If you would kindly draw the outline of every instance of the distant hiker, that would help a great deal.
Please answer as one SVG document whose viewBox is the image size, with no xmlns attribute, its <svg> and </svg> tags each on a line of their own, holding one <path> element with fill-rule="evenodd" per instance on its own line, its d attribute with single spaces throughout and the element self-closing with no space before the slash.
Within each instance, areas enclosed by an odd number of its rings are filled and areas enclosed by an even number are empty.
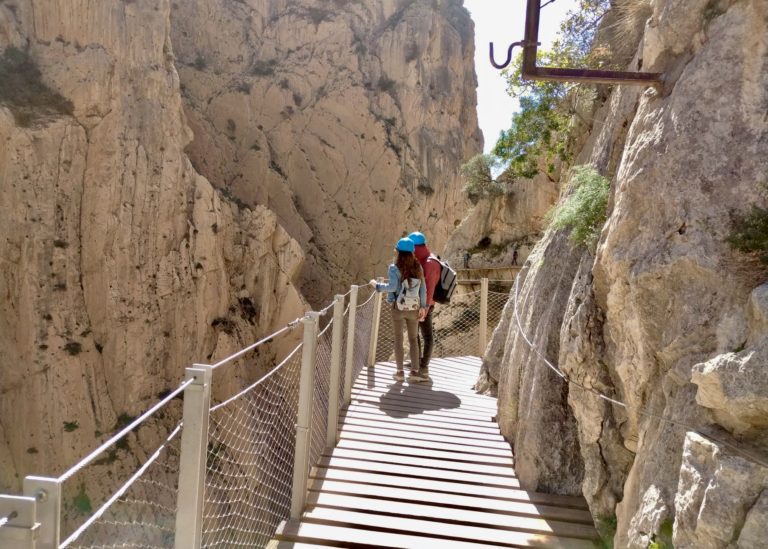
<svg viewBox="0 0 768 549">
<path fill-rule="evenodd" d="M 428 378 L 422 376 L 419 370 L 418 324 L 427 314 L 426 286 L 423 270 L 414 253 L 415 245 L 409 238 L 400 238 L 395 247 L 396 253 L 395 262 L 388 267 L 388 283 L 380 283 L 371 279 L 370 284 L 379 292 L 387 292 L 387 302 L 391 304 L 395 355 L 397 369 L 393 379 L 399 382 L 404 380 L 403 347 L 403 330 L 404 324 L 407 329 L 411 357 L 409 383 L 427 382 Z"/>
<path fill-rule="evenodd" d="M 427 246 L 425 236 L 420 232 L 413 232 L 407 237 L 415 243 L 415 255 L 421 265 L 424 274 L 426 285 L 426 295 L 427 311 L 425 317 L 419 324 L 419 328 L 423 342 L 419 368 L 423 377 L 429 379 L 429 364 L 433 349 L 434 339 L 432 315 L 435 305 L 435 290 L 441 275 L 441 265 L 437 258 L 431 252 Z"/>
<path fill-rule="evenodd" d="M 513 251 L 512 258 L 512 265 L 517 265 L 518 251 L 516 247 Z"/>
<path fill-rule="evenodd" d="M 465 251 L 463 258 L 464 264 L 464 268 L 467 269 L 469 268 L 469 263 L 471 256 L 470 252 L 469 251 Z"/>
</svg>

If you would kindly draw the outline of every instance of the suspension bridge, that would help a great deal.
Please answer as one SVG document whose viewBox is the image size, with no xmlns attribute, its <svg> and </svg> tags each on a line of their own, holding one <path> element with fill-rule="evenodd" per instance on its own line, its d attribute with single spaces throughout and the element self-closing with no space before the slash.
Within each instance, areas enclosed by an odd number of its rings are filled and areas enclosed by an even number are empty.
<svg viewBox="0 0 768 549">
<path fill-rule="evenodd" d="M 477 290 L 474 285 L 457 292 L 450 305 L 440 306 L 433 313 L 435 339 L 429 384 L 411 384 L 393 381 L 393 329 L 388 308 L 370 286 L 354 286 L 321 311 L 308 313 L 269 336 L 212 365 L 196 364 L 187 369 L 182 384 L 58 477 L 27 476 L 23 481 L 23 495 L 0 495 L 0 548 L 43 549 L 77 548 L 314 547 L 592 547 L 597 535 L 584 499 L 522 490 L 515 475 L 512 451 L 495 424 L 496 399 L 473 392 L 490 328 L 497 324 L 509 294 L 490 290 L 485 277 Z M 252 384 L 220 398 L 227 371 L 236 362 L 248 363 L 260 349 L 284 338 L 299 343 Z M 133 470 L 109 469 L 116 448 L 138 434 L 154 442 Z"/>
</svg>

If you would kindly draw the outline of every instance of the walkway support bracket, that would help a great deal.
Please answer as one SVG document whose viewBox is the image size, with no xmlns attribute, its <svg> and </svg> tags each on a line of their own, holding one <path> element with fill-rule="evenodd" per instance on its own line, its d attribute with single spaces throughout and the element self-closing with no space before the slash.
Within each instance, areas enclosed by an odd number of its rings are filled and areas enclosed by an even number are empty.
<svg viewBox="0 0 768 549">
<path fill-rule="evenodd" d="M 213 368 L 209 365 L 195 364 L 185 370 L 185 380 L 195 379 L 184 391 L 182 436 L 181 441 L 177 503 L 175 549 L 197 549 L 201 547 L 202 541 L 203 503 L 204 505 L 211 388 Z"/>
<path fill-rule="evenodd" d="M 300 518 L 305 507 L 308 477 L 309 473 L 310 443 L 310 434 L 312 415 L 312 400 L 314 388 L 316 350 L 317 346 L 318 321 L 320 313 L 316 312 L 309 312 L 302 320 L 304 330 L 301 369 L 300 375 L 296 432 L 296 443 L 294 459 L 293 484 L 290 515 L 292 519 Z"/>
<path fill-rule="evenodd" d="M 524 41 L 522 41 L 523 53 L 522 78 L 528 80 L 542 80 L 599 84 L 628 84 L 652 86 L 661 85 L 663 76 L 661 73 L 648 73 L 623 71 L 567 68 L 543 67 L 537 67 L 537 61 L 538 37 L 541 11 L 540 0 L 527 0 L 525 31 Z"/>
<path fill-rule="evenodd" d="M 359 286 L 352 284 L 350 293 L 346 348 L 344 386 L 344 405 L 348 405 L 351 401 L 352 378 L 354 367 L 354 351 L 356 323 L 356 316 Z"/>
<path fill-rule="evenodd" d="M 331 356 L 331 363 L 328 406 L 328 415 L 326 439 L 326 445 L 329 449 L 335 447 L 337 442 L 339 407 L 339 398 L 341 383 L 341 364 L 344 306 L 344 295 L 336 295 L 334 299 Z"/>
</svg>

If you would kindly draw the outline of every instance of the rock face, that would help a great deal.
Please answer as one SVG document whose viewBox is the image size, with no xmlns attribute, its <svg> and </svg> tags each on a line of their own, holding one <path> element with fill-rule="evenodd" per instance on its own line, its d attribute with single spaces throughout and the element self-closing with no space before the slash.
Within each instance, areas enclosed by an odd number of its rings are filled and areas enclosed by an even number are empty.
<svg viewBox="0 0 768 549">
<path fill-rule="evenodd" d="M 315 303 L 352 282 L 359 282 L 382 270 L 391 258 L 393 241 L 416 228 L 426 233 L 433 249 L 440 250 L 468 205 L 461 193 L 457 167 L 483 148 L 476 118 L 473 24 L 458 0 L 392 0 L 343 2 L 327 0 L 208 0 L 202 9 L 199 2 L 175 2 L 172 17 L 172 34 L 188 117 L 195 136 L 187 150 L 196 168 L 224 193 L 247 205 L 267 205 L 307 253 L 302 279 L 304 293 Z"/>
<path fill-rule="evenodd" d="M 24 0 L 0 3 L 0 51 L 11 45 L 28 50 L 45 84 L 71 101 L 72 115 L 37 117 L 20 126 L 13 107 L 0 106 L 0 326 L 0 492 L 16 492 L 25 474 L 58 475 L 96 446 L 96 440 L 158 400 L 158 396 L 179 384 L 186 366 L 224 356 L 302 313 L 305 305 L 293 282 L 302 264 L 302 250 L 263 205 L 245 209 L 226 199 L 193 169 L 183 149 L 193 137 L 185 121 L 169 33 L 170 3 L 165 0 L 105 1 L 72 3 L 67 0 Z M 100 484 L 122 462 L 132 466 L 143 452 L 134 437 L 127 448 L 118 450 L 117 464 L 96 466 L 86 472 L 89 487 Z M 259 363 L 231 367 L 215 389 L 223 393 L 258 374 Z M 270 363 L 273 350 L 263 357 Z"/>
<path fill-rule="evenodd" d="M 573 467 L 560 467 L 577 450 L 583 462 L 583 491 L 596 518 L 618 517 L 615 547 L 644 548 L 672 532 L 675 547 L 759 547 L 768 537 L 764 494 L 767 452 L 764 360 L 766 331 L 764 267 L 731 249 L 727 242 L 735 216 L 748 212 L 753 203 L 765 207 L 768 178 L 768 127 L 764 113 L 768 98 L 768 5 L 762 0 L 712 5 L 694 0 L 682 2 L 657 1 L 645 32 L 642 69 L 666 73 L 662 92 L 618 86 L 598 113 L 595 128 L 575 163 L 591 163 L 612 181 L 609 216 L 594 255 L 554 244 L 565 235 L 548 232 L 530 257 L 517 304 L 524 332 L 546 358 L 559 365 L 571 381 L 566 385 L 532 354 L 513 323 L 491 343 L 486 383 L 498 382 L 499 404 L 503 430 L 515 445 L 518 473 L 526 487 L 573 491 Z M 564 438 L 576 431 L 579 446 L 554 444 L 544 453 L 538 440 Z M 577 385 L 595 389 L 626 404 L 613 405 Z M 695 429 L 721 442 L 699 441 Z M 679 423 L 660 422 L 655 416 L 664 416 Z"/>
</svg>

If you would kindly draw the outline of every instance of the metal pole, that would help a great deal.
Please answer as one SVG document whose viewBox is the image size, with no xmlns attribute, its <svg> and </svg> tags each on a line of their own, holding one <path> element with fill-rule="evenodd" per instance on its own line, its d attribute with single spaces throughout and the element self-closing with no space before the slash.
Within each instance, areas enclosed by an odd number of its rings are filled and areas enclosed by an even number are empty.
<svg viewBox="0 0 768 549">
<path fill-rule="evenodd" d="M 330 449 L 336 445 L 337 439 L 339 408 L 339 398 L 341 378 L 341 362 L 344 306 L 344 295 L 335 295 L 332 336 L 331 362 L 327 428 L 326 439 L 326 444 Z"/>
<path fill-rule="evenodd" d="M 175 549 L 196 549 L 202 546 L 202 519 L 205 488 L 211 386 L 213 369 L 210 365 L 195 364 L 186 369 L 185 381 L 194 378 L 196 380 L 184 390 L 183 417 L 183 424 L 180 455 L 175 534 Z"/>
<path fill-rule="evenodd" d="M 479 330 L 479 356 L 483 358 L 487 343 L 487 329 L 488 307 L 488 278 L 481 278 L 481 285 L 480 307 Z"/>
<path fill-rule="evenodd" d="M 374 307 L 371 334 L 369 345 L 369 350 L 367 366 L 370 368 L 374 367 L 376 360 L 376 356 L 378 337 L 382 304 L 382 294 L 377 292 L 374 298 Z"/>
<path fill-rule="evenodd" d="M 296 443 L 294 461 L 292 498 L 291 503 L 291 518 L 296 519 L 300 518 L 305 505 L 309 467 L 310 439 L 310 432 L 312 416 L 312 401 L 314 386 L 315 363 L 319 312 L 309 312 L 302 320 L 304 327 L 302 360 L 301 367 L 296 432 Z"/>
<path fill-rule="evenodd" d="M 0 519 L 7 519 L 6 523 L 0 527 L 0 547 L 19 549 L 35 549 L 43 547 L 47 549 L 54 546 L 47 544 L 41 545 L 41 531 L 45 525 L 41 525 L 37 516 L 38 500 L 33 496 L 22 496 L 0 495 Z"/>
<path fill-rule="evenodd" d="M 349 306 L 349 314 L 347 332 L 346 354 L 345 361 L 344 398 L 343 405 L 348 405 L 351 400 L 351 396 L 352 376 L 354 368 L 354 347 L 356 332 L 356 315 L 359 285 L 352 285 L 351 288 Z"/>
<path fill-rule="evenodd" d="M 32 497 L 37 500 L 37 515 L 40 526 L 36 548 L 41 549 L 58 549 L 60 541 L 61 505 L 61 489 L 62 483 L 58 479 L 32 476 L 26 476 L 23 482 L 23 491 L 25 496 Z"/>
</svg>

